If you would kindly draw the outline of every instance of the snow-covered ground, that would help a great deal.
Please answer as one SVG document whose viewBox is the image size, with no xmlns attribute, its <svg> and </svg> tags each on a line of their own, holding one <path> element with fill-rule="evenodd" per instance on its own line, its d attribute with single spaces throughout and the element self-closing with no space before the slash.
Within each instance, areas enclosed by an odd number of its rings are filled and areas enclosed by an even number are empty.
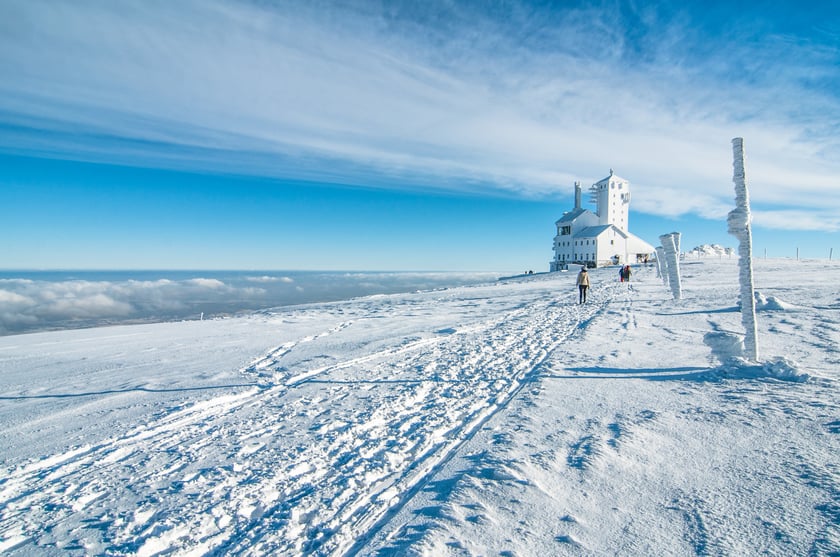
<svg viewBox="0 0 840 557">
<path fill-rule="evenodd" d="M 294 307 L 237 318 L 40 333 L 0 337 L 0 549 L 12 555 L 106 554 L 397 555 L 837 555 L 840 551 L 840 292 L 840 265 L 827 262 L 756 260 L 761 364 L 738 361 L 740 330 L 736 257 L 683 261 L 683 299 L 675 302 L 652 268 L 636 268 L 631 283 L 619 283 L 616 268 L 593 269 L 590 301 L 578 306 L 573 273 L 539 275 L 479 285 Z"/>
<path fill-rule="evenodd" d="M 730 247 L 723 247 L 717 244 L 703 244 L 705 245 L 698 246 L 685 253 L 685 257 L 692 258 L 727 257 L 737 256 L 737 250 Z"/>
</svg>

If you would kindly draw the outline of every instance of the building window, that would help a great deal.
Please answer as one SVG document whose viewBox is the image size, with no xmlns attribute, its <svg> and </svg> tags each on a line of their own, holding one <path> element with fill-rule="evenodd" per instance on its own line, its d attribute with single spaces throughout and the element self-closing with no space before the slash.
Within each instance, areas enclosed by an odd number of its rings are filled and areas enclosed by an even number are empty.
<svg viewBox="0 0 840 557">
<path fill-rule="evenodd" d="M 570 225 L 568 226 L 562 226 L 560 231 L 560 235 L 570 235 L 571 233 L 571 227 Z"/>
</svg>

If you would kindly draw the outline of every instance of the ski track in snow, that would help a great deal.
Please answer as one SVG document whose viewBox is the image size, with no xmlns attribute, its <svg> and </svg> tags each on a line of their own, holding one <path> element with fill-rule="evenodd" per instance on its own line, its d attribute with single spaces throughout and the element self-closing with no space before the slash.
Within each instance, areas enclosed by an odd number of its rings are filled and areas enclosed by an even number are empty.
<svg viewBox="0 0 840 557">
<path fill-rule="evenodd" d="M 763 333 L 783 345 L 778 352 L 803 363 L 818 376 L 808 383 L 786 383 L 766 370 L 734 367 L 735 380 L 726 380 L 738 334 L 731 298 L 716 291 L 727 278 L 708 286 L 687 280 L 691 301 L 672 302 L 657 283 L 599 283 L 588 305 L 575 305 L 573 292 L 557 293 L 558 282 L 538 278 L 520 290 L 515 282 L 496 289 L 371 298 L 295 310 L 283 316 L 281 333 L 261 345 L 275 346 L 239 369 L 239 383 L 145 413 L 128 428 L 90 443 L 0 469 L 0 551 L 15 555 L 103 554 L 116 555 L 356 555 L 654 555 L 835 555 L 840 545 L 836 451 L 840 431 L 834 375 L 840 349 L 840 330 L 830 313 L 836 296 L 832 288 L 820 290 L 821 312 L 810 316 L 806 305 L 762 314 Z M 661 354 L 659 343 L 676 353 Z M 685 265 L 686 274 L 703 270 Z"/>
<path fill-rule="evenodd" d="M 342 333 L 367 318 L 364 314 L 320 333 L 279 345 L 240 370 L 255 386 L 161 412 L 126 433 L 3 471 L 0 481 L 0 550 L 51 550 L 57 553 L 154 554 L 344 554 L 371 537 L 471 436 L 528 383 L 544 358 L 606 308 L 613 284 L 596 289 L 602 300 L 578 307 L 567 294 L 529 301 L 486 320 L 439 330 L 431 336 L 398 337 L 355 356 L 315 366 L 313 361 L 291 361 L 297 350 L 340 339 Z M 585 468 L 597 450 L 592 433 L 586 433 L 568 455 L 570 465 Z M 610 424 L 610 443 L 619 443 L 623 431 L 620 424 Z"/>
<path fill-rule="evenodd" d="M 612 292 L 610 303 L 599 312 L 597 344 L 607 338 L 614 350 L 606 352 L 569 345 L 557 350 L 540 368 L 538 381 L 524 385 L 524 395 L 509 401 L 511 408 L 468 441 L 449 465 L 369 544 L 361 554 L 388 555 L 835 555 L 840 546 L 836 457 L 832 458 L 830 444 L 821 452 L 812 451 L 805 442 L 814 424 L 821 422 L 829 433 L 838 433 L 836 392 L 830 382 L 814 381 L 806 391 L 775 382 L 747 381 L 719 384 L 713 366 L 639 370 L 628 366 L 640 337 L 633 330 L 651 326 L 650 317 L 640 314 L 633 285 Z M 635 384 L 628 397 L 618 396 L 601 379 L 654 379 Z M 833 352 L 837 328 L 827 323 L 818 339 L 820 351 Z M 576 389 L 551 386 L 571 378 Z M 750 437 L 742 444 L 736 441 L 738 434 Z M 708 476 L 698 472 L 707 467 L 715 471 Z M 660 361 L 634 363 L 643 368 Z M 810 328 L 798 334 L 806 342 Z M 597 365 L 581 365 L 588 358 Z M 564 368 L 571 361 L 579 368 Z"/>
</svg>

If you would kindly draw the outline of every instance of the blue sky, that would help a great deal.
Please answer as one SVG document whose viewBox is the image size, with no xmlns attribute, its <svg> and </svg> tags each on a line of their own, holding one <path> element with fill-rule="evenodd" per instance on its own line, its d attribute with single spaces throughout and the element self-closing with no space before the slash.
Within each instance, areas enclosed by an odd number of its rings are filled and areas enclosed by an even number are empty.
<svg viewBox="0 0 840 557">
<path fill-rule="evenodd" d="M 614 170 L 633 185 L 630 230 L 656 246 L 659 233 L 682 231 L 684 249 L 704 243 L 738 246 L 726 232 L 725 215 L 733 206 L 731 138 L 744 137 L 754 222 L 754 250 L 762 256 L 828 257 L 840 233 L 840 8 L 789 2 L 582 2 L 268 2 L 228 1 L 130 2 L 5 0 L 0 7 L 0 268 L 122 268 L 434 270 L 547 270 L 556 219 L 572 206 L 573 181 L 591 184 Z"/>
</svg>

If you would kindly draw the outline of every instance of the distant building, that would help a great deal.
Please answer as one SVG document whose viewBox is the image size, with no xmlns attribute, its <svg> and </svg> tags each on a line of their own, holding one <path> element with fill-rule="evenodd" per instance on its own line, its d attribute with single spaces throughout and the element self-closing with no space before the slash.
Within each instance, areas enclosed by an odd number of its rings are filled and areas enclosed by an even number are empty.
<svg viewBox="0 0 840 557">
<path fill-rule="evenodd" d="M 630 186 L 628 181 L 614 174 L 611 168 L 610 175 L 590 187 L 590 201 L 596 205 L 596 213 L 580 207 L 582 192 L 580 182 L 575 182 L 575 206 L 573 210 L 565 213 L 556 223 L 557 232 L 554 241 L 554 258 L 550 263 L 550 271 L 556 271 L 568 268 L 569 264 L 593 267 L 614 264 L 625 264 L 643 261 L 654 253 L 654 247 L 628 231 L 630 195 Z"/>
</svg>

